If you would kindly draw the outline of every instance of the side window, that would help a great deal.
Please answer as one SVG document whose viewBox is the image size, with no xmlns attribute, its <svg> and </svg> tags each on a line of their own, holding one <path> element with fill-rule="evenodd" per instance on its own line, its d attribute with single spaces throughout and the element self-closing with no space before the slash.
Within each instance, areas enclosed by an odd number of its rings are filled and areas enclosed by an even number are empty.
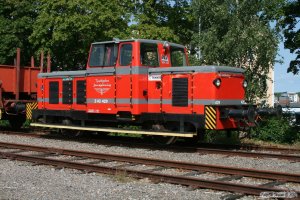
<svg viewBox="0 0 300 200">
<path fill-rule="evenodd" d="M 115 45 L 110 43 L 108 44 L 96 44 L 92 46 L 91 54 L 89 64 L 92 67 L 98 67 L 113 66 L 115 65 L 116 59 Z"/>
<path fill-rule="evenodd" d="M 124 44 L 121 46 L 120 61 L 120 65 L 122 66 L 126 66 L 131 65 L 132 59 L 132 45 L 130 44 Z"/>
<path fill-rule="evenodd" d="M 140 54 L 141 65 L 145 66 L 158 67 L 159 65 L 158 57 L 157 44 L 145 43 L 141 43 L 140 50 Z"/>
<path fill-rule="evenodd" d="M 59 102 L 59 82 L 57 81 L 52 81 L 50 82 L 49 83 L 49 104 L 58 104 Z"/>
<path fill-rule="evenodd" d="M 186 63 L 186 59 L 184 51 L 184 49 L 176 47 L 172 47 L 171 45 L 171 55 L 170 53 L 171 59 L 171 64 L 173 67 L 184 66 L 188 65 Z"/>
</svg>

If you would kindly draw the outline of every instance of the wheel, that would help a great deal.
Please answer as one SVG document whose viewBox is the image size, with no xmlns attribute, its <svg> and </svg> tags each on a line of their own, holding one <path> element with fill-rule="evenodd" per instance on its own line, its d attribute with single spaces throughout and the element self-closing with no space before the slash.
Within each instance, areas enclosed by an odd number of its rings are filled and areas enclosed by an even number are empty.
<svg viewBox="0 0 300 200">
<path fill-rule="evenodd" d="M 194 137 L 190 138 L 185 138 L 184 140 L 189 144 L 194 146 L 199 144 L 200 143 L 204 141 L 206 132 L 205 133 L 205 129 L 199 129 L 198 128 L 197 133 Z"/>
<path fill-rule="evenodd" d="M 158 144 L 161 145 L 169 145 L 175 143 L 178 138 L 179 137 L 173 136 L 154 136 L 152 137 L 153 141 L 154 141 Z"/>
<path fill-rule="evenodd" d="M 70 138 L 82 136 L 83 132 L 79 130 L 65 129 L 59 129 L 60 134 L 62 134 L 64 136 L 70 137 Z M 70 126 L 72 125 L 72 121 L 69 119 L 65 119 L 63 120 L 62 121 L 62 125 Z"/>
<path fill-rule="evenodd" d="M 152 136 L 152 140 L 156 143 L 160 145 L 169 145 L 175 143 L 178 138 L 179 137 L 173 136 Z M 173 127 L 172 126 L 159 124 L 154 124 L 151 126 L 151 130 L 156 131 L 175 131 L 178 129 Z"/>
<path fill-rule="evenodd" d="M 11 116 L 8 120 L 10 124 L 10 126 L 14 129 L 20 129 L 23 125 L 26 120 L 26 117 L 24 116 L 17 115 L 15 116 Z"/>
</svg>

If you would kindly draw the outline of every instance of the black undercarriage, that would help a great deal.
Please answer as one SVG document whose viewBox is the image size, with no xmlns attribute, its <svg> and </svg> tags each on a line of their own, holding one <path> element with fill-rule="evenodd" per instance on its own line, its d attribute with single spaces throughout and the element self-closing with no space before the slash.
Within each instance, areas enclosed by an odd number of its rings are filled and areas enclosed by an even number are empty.
<svg viewBox="0 0 300 200">
<path fill-rule="evenodd" d="M 104 114 L 86 113 L 85 111 L 65 110 L 42 110 L 38 109 L 33 111 L 33 120 L 37 122 L 41 122 L 47 124 L 60 124 L 66 119 L 71 120 L 73 125 L 88 126 L 106 126 L 115 127 L 119 125 L 133 125 L 142 126 L 147 129 L 153 125 L 168 125 L 168 129 L 172 131 L 181 132 L 186 132 L 195 131 L 199 129 L 204 129 L 204 115 L 188 114 L 177 114 L 155 113 L 143 113 L 140 115 L 131 115 L 130 113 L 124 112 L 118 113 L 117 115 L 109 114 Z"/>
</svg>

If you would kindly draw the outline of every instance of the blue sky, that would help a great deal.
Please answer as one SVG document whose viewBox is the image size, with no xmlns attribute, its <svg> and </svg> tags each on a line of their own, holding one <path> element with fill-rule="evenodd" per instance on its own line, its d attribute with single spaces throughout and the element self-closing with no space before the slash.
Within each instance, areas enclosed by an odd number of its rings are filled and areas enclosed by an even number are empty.
<svg viewBox="0 0 300 200">
<path fill-rule="evenodd" d="M 279 49 L 278 54 L 281 56 L 277 56 L 278 59 L 282 59 L 283 60 L 283 64 L 277 63 L 275 65 L 275 92 L 300 92 L 300 75 L 294 75 L 291 73 L 287 73 L 287 69 L 291 60 L 295 59 L 296 55 L 290 53 L 289 49 L 284 49 L 284 45 L 282 41 L 279 45 Z"/>
<path fill-rule="evenodd" d="M 300 72 L 299 75 L 294 75 L 291 73 L 287 73 L 287 69 L 289 66 L 290 61 L 295 59 L 296 55 L 290 53 L 289 49 L 284 49 L 284 45 L 282 41 L 279 45 L 279 49 L 278 53 L 277 60 L 282 60 L 283 62 L 282 64 L 278 63 L 275 64 L 275 73 L 274 78 L 275 92 L 300 92 Z M 297 23 L 296 28 L 296 30 L 300 29 L 300 23 Z"/>
</svg>

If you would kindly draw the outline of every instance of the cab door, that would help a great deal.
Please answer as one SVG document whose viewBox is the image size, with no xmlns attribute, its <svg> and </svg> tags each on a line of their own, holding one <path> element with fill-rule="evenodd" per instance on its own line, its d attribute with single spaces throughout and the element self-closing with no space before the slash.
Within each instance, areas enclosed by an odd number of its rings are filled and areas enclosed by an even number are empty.
<svg viewBox="0 0 300 200">
<path fill-rule="evenodd" d="M 124 43 L 120 44 L 119 49 L 119 55 L 118 64 L 116 68 L 116 101 L 117 109 L 120 111 L 131 111 L 132 105 L 132 88 L 132 57 L 132 53 L 133 47 L 132 43 L 128 42 L 129 43 Z"/>
</svg>

